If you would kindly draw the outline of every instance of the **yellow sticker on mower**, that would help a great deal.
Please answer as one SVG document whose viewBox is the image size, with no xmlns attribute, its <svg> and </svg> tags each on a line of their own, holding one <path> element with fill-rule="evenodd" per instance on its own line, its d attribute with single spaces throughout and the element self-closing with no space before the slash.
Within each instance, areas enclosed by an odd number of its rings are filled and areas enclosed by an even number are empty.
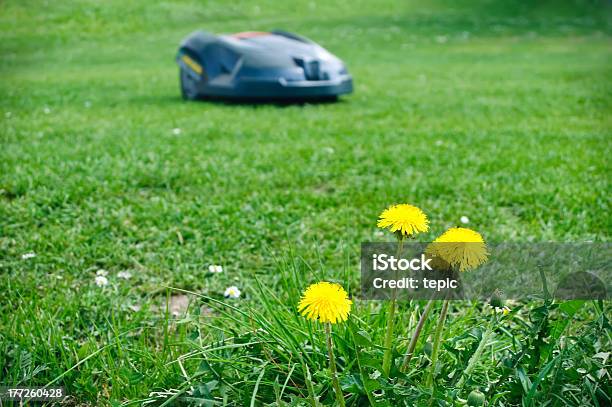
<svg viewBox="0 0 612 407">
<path fill-rule="evenodd" d="M 183 62 L 199 75 L 201 75 L 203 71 L 203 67 L 187 55 L 185 53 L 181 58 Z"/>
</svg>

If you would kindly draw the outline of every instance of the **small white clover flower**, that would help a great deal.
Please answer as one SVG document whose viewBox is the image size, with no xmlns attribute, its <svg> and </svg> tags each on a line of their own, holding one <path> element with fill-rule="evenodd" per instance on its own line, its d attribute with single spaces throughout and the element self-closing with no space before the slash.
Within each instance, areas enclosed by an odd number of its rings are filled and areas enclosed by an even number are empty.
<svg viewBox="0 0 612 407">
<path fill-rule="evenodd" d="M 219 273 L 223 272 L 223 270 L 222 266 L 218 265 L 209 265 L 208 269 L 210 273 Z"/>
<path fill-rule="evenodd" d="M 179 128 L 174 128 L 172 131 L 173 134 L 176 135 L 180 135 L 181 133 L 181 129 Z"/>
<path fill-rule="evenodd" d="M 132 274 L 128 271 L 120 271 L 117 275 L 117 277 L 122 279 L 126 279 L 126 280 L 131 278 L 132 276 Z"/>
<path fill-rule="evenodd" d="M 239 298 L 241 294 L 241 291 L 235 286 L 230 286 L 225 290 L 224 295 L 225 298 Z"/>
<path fill-rule="evenodd" d="M 468 224 L 469 222 L 469 218 L 466 216 L 461 216 L 460 221 L 464 224 Z"/>
<path fill-rule="evenodd" d="M 108 275 L 108 271 L 107 271 L 103 269 L 99 269 L 96 273 L 97 276 L 101 276 L 104 277 Z"/>
<path fill-rule="evenodd" d="M 33 252 L 30 252 L 22 255 L 21 258 L 24 260 L 26 260 L 37 257 L 35 256 L 37 255 Z"/>
<path fill-rule="evenodd" d="M 51 113 L 51 109 L 50 108 L 45 106 L 43 110 L 43 111 L 45 114 L 49 114 Z"/>
<path fill-rule="evenodd" d="M 134 312 L 137 312 L 141 310 L 141 305 L 137 304 L 132 304 L 134 305 L 130 305 L 128 308 Z"/>
<path fill-rule="evenodd" d="M 95 284 L 99 287 L 103 287 L 109 284 L 108 280 L 105 276 L 99 275 L 95 277 Z"/>
</svg>

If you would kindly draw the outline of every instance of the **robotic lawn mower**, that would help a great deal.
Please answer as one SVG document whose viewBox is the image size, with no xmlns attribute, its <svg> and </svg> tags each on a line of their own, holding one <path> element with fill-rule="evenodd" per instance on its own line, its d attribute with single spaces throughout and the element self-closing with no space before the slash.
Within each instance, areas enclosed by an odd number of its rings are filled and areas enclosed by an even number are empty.
<svg viewBox="0 0 612 407">
<path fill-rule="evenodd" d="M 303 37 L 283 31 L 261 32 L 245 32 L 229 35 L 216 35 L 199 31 L 188 36 L 181 44 L 176 58 L 180 68 L 180 80 L 182 96 L 186 100 L 208 99 L 253 100 L 257 101 L 276 100 L 282 101 L 335 100 L 339 95 L 352 93 L 352 79 L 342 61 L 317 44 Z"/>
</svg>

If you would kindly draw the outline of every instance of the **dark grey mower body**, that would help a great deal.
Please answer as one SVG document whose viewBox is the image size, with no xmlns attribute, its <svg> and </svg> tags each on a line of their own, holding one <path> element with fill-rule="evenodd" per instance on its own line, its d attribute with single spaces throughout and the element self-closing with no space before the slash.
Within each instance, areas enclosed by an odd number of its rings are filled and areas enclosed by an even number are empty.
<svg viewBox="0 0 612 407">
<path fill-rule="evenodd" d="M 211 98 L 267 100 L 291 100 L 330 99 L 352 92 L 352 78 L 348 73 L 342 61 L 314 42 L 296 35 L 280 31 L 266 32 L 248 32 L 231 35 L 215 35 L 199 31 L 191 34 L 182 42 L 177 55 L 177 61 L 180 67 L 181 90 L 184 98 L 188 99 Z"/>
</svg>

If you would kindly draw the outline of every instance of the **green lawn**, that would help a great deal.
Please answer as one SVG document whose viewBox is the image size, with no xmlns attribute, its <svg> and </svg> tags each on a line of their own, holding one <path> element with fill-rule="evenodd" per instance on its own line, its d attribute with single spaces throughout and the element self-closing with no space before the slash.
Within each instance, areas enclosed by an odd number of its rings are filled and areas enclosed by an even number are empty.
<svg viewBox="0 0 612 407">
<path fill-rule="evenodd" d="M 305 344 L 306 360 L 282 369 L 258 339 L 252 347 L 209 350 L 206 345 L 250 343 L 247 331 L 267 326 L 283 338 L 280 315 L 314 333 L 317 327 L 298 320 L 294 308 L 300 290 L 320 277 L 339 281 L 356 291 L 360 242 L 387 239 L 376 234 L 376 217 L 389 203 L 408 202 L 421 207 L 431 219 L 431 230 L 419 239 L 429 241 L 463 217 L 489 241 L 610 241 L 612 101 L 612 10 L 607 2 L 465 2 L 264 2 L 236 2 L 56 1 L 7 1 L 0 3 L 0 378 L 0 384 L 44 385 L 56 379 L 72 396 L 68 403 L 99 405 L 143 399 L 153 392 L 218 381 L 207 388 L 220 405 L 257 405 L 306 400 L 304 365 L 311 366 L 315 391 L 327 405 L 334 399 L 323 371 L 326 353 L 317 351 L 320 338 Z M 355 92 L 335 104 L 292 106 L 190 103 L 180 100 L 177 67 L 173 60 L 179 41 L 195 29 L 224 32 L 281 28 L 312 38 L 343 59 L 354 78 Z M 499 404 L 540 403 L 562 383 L 572 396 L 558 390 L 562 402 L 602 404 L 611 388 L 609 373 L 590 381 L 579 374 L 555 379 L 546 376 L 534 395 L 527 391 L 546 363 L 537 361 L 526 373 L 529 385 L 514 371 L 518 390 L 505 387 Z M 587 303 L 578 322 L 567 328 L 567 337 L 595 338 L 579 352 L 567 345 L 554 351 L 581 357 L 573 367 L 590 369 L 593 354 L 610 350 L 609 333 L 600 337 L 588 329 L 605 328 L 605 304 Z M 185 289 L 217 300 L 233 284 L 243 292 L 230 311 L 206 298 L 203 311 L 193 296 L 189 313 L 174 320 L 166 310 L 166 300 L 179 294 L 165 287 Z M 449 344 L 485 323 L 477 304 L 453 305 L 445 334 Z M 386 322 L 378 304 L 356 302 L 354 322 L 379 343 Z M 495 360 L 509 340 L 487 348 L 487 366 L 475 380 L 483 388 L 500 370 Z M 404 381 L 408 394 L 395 396 L 419 405 L 428 392 L 420 388 L 422 371 L 415 369 Z M 451 404 L 449 378 L 440 378 L 434 396 Z M 533 304 L 517 305 L 516 320 L 533 322 Z M 107 270 L 110 284 L 102 289 L 93 282 L 99 269 Z M 340 342 L 345 372 L 355 348 Z M 459 371 L 466 355 L 441 360 Z M 402 320 L 414 322 L 416 305 L 407 307 Z M 565 318 L 553 304 L 549 316 L 556 321 Z M 211 275 L 208 265 L 222 264 L 224 273 Z M 278 397 L 292 366 L 296 375 Z M 123 270 L 133 274 L 129 281 L 116 277 Z M 192 357 L 180 364 L 176 359 L 191 352 Z M 348 383 L 346 395 L 359 393 Z M 398 338 L 408 335 L 399 323 Z M 350 338 L 348 327 L 338 334 Z"/>
</svg>

